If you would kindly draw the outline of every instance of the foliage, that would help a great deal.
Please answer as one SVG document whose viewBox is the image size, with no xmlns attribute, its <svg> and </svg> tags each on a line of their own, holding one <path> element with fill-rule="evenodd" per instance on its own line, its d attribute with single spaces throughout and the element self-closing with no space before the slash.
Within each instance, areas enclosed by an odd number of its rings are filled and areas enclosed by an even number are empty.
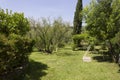
<svg viewBox="0 0 120 80">
<path fill-rule="evenodd" d="M 38 48 L 39 52 L 40 51 L 51 53 L 56 50 L 57 52 L 57 48 L 63 46 L 63 44 L 68 43 L 71 39 L 71 29 L 69 24 L 62 21 L 62 19 L 60 18 L 54 20 L 53 23 L 51 23 L 49 18 L 45 19 L 47 18 L 42 18 L 40 22 L 39 20 L 38 22 L 33 19 L 30 20 L 31 26 L 31 30 L 30 34 L 33 39 L 35 39 L 36 43 L 35 47 Z"/>
<path fill-rule="evenodd" d="M 116 33 L 118 33 L 120 30 L 119 24 L 120 18 L 120 5 L 117 4 L 120 4 L 120 0 L 98 0 L 98 2 L 94 1 L 92 1 L 90 6 L 86 7 L 87 8 L 83 11 L 86 13 L 84 17 L 86 21 L 87 25 L 86 28 L 89 32 L 90 35 L 96 37 L 97 40 L 98 38 L 98 41 L 106 43 L 106 41 L 108 45 L 109 43 L 108 47 L 110 54 L 109 54 L 114 60 L 115 58 L 116 57 L 113 49 L 114 49 L 113 45 L 111 41 L 111 39 L 115 37 Z"/>
<path fill-rule="evenodd" d="M 94 46 L 96 41 L 96 38 L 95 37 L 91 37 L 88 33 L 89 32 L 84 31 L 83 33 L 74 35 L 73 35 L 72 39 L 73 37 L 74 42 L 78 42 L 76 41 L 79 40 L 81 41 L 81 47 L 87 46 L 86 47 L 89 45 Z M 74 43 L 73 48 L 73 50 L 76 50 L 74 49 L 78 47 L 77 43 Z"/>
<path fill-rule="evenodd" d="M 87 38 L 87 34 L 86 33 L 83 33 L 79 34 L 73 35 L 72 40 L 73 38 L 74 43 L 72 47 L 73 47 L 73 49 L 74 51 L 76 47 L 77 48 L 79 46 L 77 42 L 77 41 L 81 41 L 86 39 Z"/>
<path fill-rule="evenodd" d="M 119 47 L 120 47 L 120 33 L 119 31 L 113 39 L 112 38 L 112 42 L 115 46 L 115 43 L 117 47 Z M 118 48 L 116 48 L 118 49 L 120 48 Z M 119 53 L 118 51 L 117 53 Z"/>
<path fill-rule="evenodd" d="M 111 40 L 113 45 L 114 51 L 116 54 L 115 53 L 116 57 L 116 61 L 117 63 L 120 58 L 119 56 L 120 54 L 120 47 L 119 49 L 120 45 L 120 32 L 118 32 L 115 37 Z M 119 64 L 120 64 L 120 63 L 119 62 Z"/>
<path fill-rule="evenodd" d="M 81 33 L 82 21 L 82 12 L 81 14 L 82 10 L 82 0 L 78 0 L 76 7 L 76 10 L 74 16 L 74 25 L 73 34 L 80 34 Z"/>
<path fill-rule="evenodd" d="M 0 77 L 1 79 L 1 75 L 6 75 L 6 76 L 18 69 L 20 69 L 21 66 L 22 68 L 26 65 L 28 61 L 28 56 L 31 51 L 32 51 L 32 47 L 34 43 L 33 42 L 32 40 L 26 37 L 25 38 L 25 34 L 29 31 L 29 23 L 26 18 L 25 19 L 23 13 L 14 13 L 10 12 L 10 14 L 7 9 L 6 12 L 2 9 L 0 9 L 0 39 L 1 37 L 0 42 Z"/>
<path fill-rule="evenodd" d="M 79 40 L 84 39 L 85 36 L 82 34 L 75 34 L 77 35 L 73 35 L 73 40 Z"/>
<path fill-rule="evenodd" d="M 79 34 L 81 33 L 82 23 L 82 0 L 78 0 L 76 7 L 76 10 L 74 14 L 74 24 L 73 33 L 74 35 Z M 76 45 L 80 46 L 80 42 L 82 41 L 78 40 L 76 41 L 75 39 L 74 44 L 78 44 Z"/>
<path fill-rule="evenodd" d="M 29 23 L 27 19 L 28 18 L 24 18 L 24 14 L 23 13 L 19 13 L 15 12 L 13 15 L 11 10 L 10 12 L 10 14 L 6 8 L 6 12 L 2 9 L 0 9 L 0 33 L 2 33 L 8 36 L 9 34 L 14 33 L 19 35 L 23 35 L 27 33 L 29 29 Z"/>
</svg>

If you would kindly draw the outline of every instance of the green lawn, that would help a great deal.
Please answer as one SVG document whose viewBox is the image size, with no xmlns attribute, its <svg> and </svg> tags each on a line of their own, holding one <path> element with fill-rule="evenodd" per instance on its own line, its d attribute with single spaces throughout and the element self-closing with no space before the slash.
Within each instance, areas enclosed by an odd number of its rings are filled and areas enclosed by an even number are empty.
<svg viewBox="0 0 120 80">
<path fill-rule="evenodd" d="M 85 52 L 83 51 L 73 51 L 69 48 L 65 48 L 58 51 L 60 53 L 55 53 L 51 55 L 42 54 L 39 52 L 33 52 L 30 56 L 30 66 L 26 76 L 25 80 L 120 80 L 120 74 L 118 70 L 119 70 L 119 68 L 116 64 L 108 62 L 109 61 L 100 61 L 101 59 L 99 58 L 102 58 L 101 55 L 97 54 L 90 54 L 88 55 L 95 58 L 91 61 L 93 62 L 84 62 L 83 63 L 82 58 Z"/>
</svg>

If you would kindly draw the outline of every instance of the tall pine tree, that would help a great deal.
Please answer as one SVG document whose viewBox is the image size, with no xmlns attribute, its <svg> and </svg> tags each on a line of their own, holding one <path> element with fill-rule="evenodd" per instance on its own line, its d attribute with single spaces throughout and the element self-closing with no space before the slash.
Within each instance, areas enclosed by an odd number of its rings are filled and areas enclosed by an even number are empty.
<svg viewBox="0 0 120 80">
<path fill-rule="evenodd" d="M 83 10 L 82 0 L 78 0 L 76 7 L 76 10 L 74 14 L 74 23 L 73 21 L 74 26 L 73 31 L 73 35 L 80 34 L 81 33 L 82 23 L 82 8 Z M 74 41 L 75 44 L 77 44 L 77 46 L 80 46 L 80 40 Z"/>
</svg>

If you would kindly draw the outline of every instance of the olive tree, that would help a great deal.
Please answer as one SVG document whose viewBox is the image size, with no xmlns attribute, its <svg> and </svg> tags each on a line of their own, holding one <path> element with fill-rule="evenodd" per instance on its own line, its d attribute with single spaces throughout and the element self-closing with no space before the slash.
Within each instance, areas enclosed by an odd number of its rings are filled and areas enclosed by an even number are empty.
<svg viewBox="0 0 120 80">
<path fill-rule="evenodd" d="M 61 46 L 59 45 L 63 45 L 64 44 L 62 43 L 69 42 L 71 35 L 71 31 L 69 26 L 71 26 L 67 23 L 63 22 L 64 21 L 60 18 L 53 20 L 53 23 L 51 22 L 49 18 L 42 18 L 41 20 L 37 21 L 36 22 L 33 18 L 32 20 L 30 19 L 31 26 L 31 30 L 30 35 L 33 36 L 31 37 L 35 39 L 36 43 L 35 47 L 37 47 L 39 51 L 47 52 L 48 53 L 52 53 L 53 51 L 57 51 L 57 48 Z"/>
</svg>

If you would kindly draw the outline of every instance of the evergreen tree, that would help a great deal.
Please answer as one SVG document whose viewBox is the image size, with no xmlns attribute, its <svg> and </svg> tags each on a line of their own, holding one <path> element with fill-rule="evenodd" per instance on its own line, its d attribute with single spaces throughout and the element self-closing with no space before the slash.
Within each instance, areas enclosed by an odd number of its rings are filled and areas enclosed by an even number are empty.
<svg viewBox="0 0 120 80">
<path fill-rule="evenodd" d="M 78 0 L 75 13 L 74 16 L 74 20 L 73 25 L 74 23 L 73 33 L 74 35 L 79 34 L 81 33 L 82 23 L 82 7 L 83 9 L 82 4 L 82 0 Z M 74 44 L 78 45 L 76 47 L 80 46 L 80 41 L 82 40 L 76 40 L 75 39 Z"/>
<path fill-rule="evenodd" d="M 81 15 L 82 9 L 82 0 L 78 0 L 75 13 L 74 16 L 74 27 L 73 34 L 80 34 L 81 33 L 82 21 L 82 13 Z"/>
<path fill-rule="evenodd" d="M 120 30 L 119 24 L 120 18 L 120 14 L 119 16 L 120 12 L 120 6 L 118 5 L 120 2 L 120 0 L 97 0 L 97 2 L 93 1 L 95 2 L 92 2 L 88 9 L 86 17 L 87 17 L 86 20 L 87 25 L 86 28 L 89 32 L 91 36 L 95 36 L 97 39 L 103 43 L 107 43 L 108 51 L 109 49 L 109 54 L 114 61 L 115 61 L 115 60 L 118 55 L 115 54 L 116 47 L 115 49 L 113 43 L 113 41 L 112 40 Z M 117 39 L 116 37 L 115 39 Z"/>
</svg>

